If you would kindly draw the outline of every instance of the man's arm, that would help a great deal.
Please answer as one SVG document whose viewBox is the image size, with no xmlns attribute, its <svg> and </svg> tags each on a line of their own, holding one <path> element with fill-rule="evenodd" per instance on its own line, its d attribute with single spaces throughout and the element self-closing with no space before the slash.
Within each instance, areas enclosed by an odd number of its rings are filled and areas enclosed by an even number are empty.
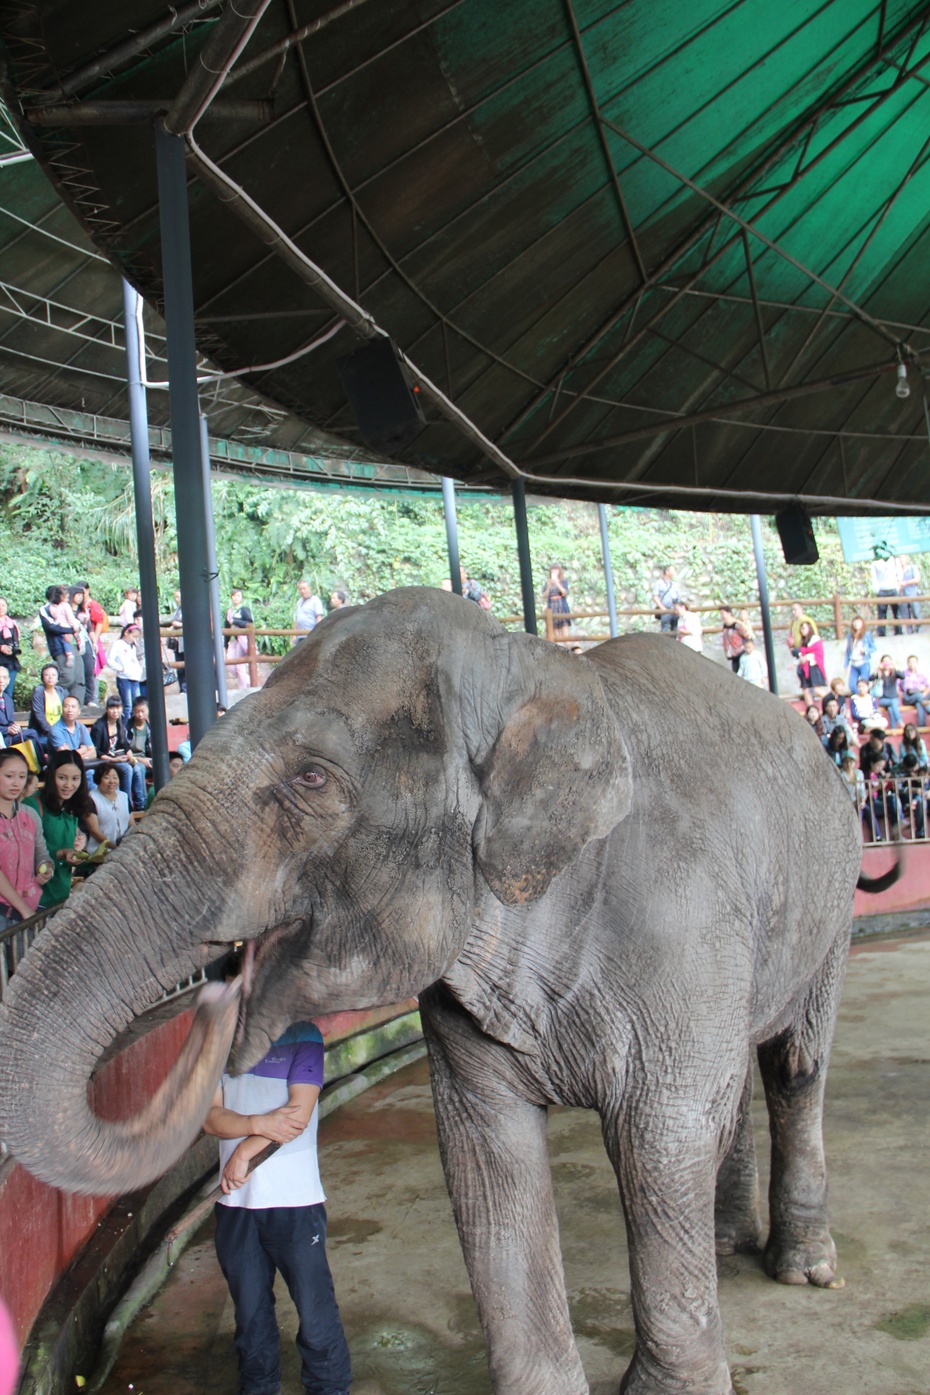
<svg viewBox="0 0 930 1395">
<path fill-rule="evenodd" d="M 298 1136 L 307 1127 L 319 1093 L 317 1085 L 296 1084 L 289 1086 L 287 1103 L 274 1110 L 261 1114 L 245 1115 L 226 1108 L 222 1099 L 222 1090 L 218 1089 L 203 1126 L 207 1134 L 226 1139 L 255 1137 L 262 1140 L 262 1146 L 269 1141 L 285 1143 Z"/>
<path fill-rule="evenodd" d="M 265 1114 L 243 1115 L 228 1109 L 222 1104 L 222 1090 L 218 1089 L 204 1125 L 204 1131 L 218 1137 L 235 1138 L 245 1134 L 225 1165 L 221 1182 L 222 1191 L 227 1194 L 243 1185 L 248 1178 L 250 1162 L 272 1142 L 285 1143 L 303 1132 L 310 1120 L 320 1092 L 319 1085 L 295 1084 L 289 1086 L 287 1104 Z"/>
</svg>

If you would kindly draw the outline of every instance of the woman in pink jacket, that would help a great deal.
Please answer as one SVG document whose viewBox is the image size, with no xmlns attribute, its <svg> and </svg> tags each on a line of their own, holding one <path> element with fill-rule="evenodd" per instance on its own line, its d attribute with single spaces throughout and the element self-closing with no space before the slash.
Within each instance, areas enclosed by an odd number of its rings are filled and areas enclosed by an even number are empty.
<svg viewBox="0 0 930 1395">
<path fill-rule="evenodd" d="M 809 621 L 803 620 L 799 627 L 799 648 L 793 651 L 799 660 L 797 673 L 801 683 L 803 700 L 808 704 L 813 704 L 815 697 L 822 699 L 829 690 L 825 670 L 824 651 L 822 641 Z"/>
<path fill-rule="evenodd" d="M 53 869 L 42 832 L 41 822 L 33 810 L 19 803 L 30 771 L 21 751 L 6 748 L 0 751 L 0 931 L 30 917 L 38 906 L 42 887 L 51 877 Z"/>
</svg>

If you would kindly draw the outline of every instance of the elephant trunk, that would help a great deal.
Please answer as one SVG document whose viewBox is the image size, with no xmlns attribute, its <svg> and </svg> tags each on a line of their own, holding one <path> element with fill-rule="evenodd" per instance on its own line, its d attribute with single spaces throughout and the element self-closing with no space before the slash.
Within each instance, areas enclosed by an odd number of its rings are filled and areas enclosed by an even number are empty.
<svg viewBox="0 0 930 1395">
<path fill-rule="evenodd" d="M 173 1070 L 141 1114 L 120 1123 L 101 1120 L 88 1104 L 88 1083 L 101 1056 L 126 1027 L 172 986 L 204 965 L 203 939 L 218 937 L 204 930 L 205 911 L 178 907 L 171 895 L 172 882 L 185 882 L 183 844 L 165 840 L 145 858 L 129 861 L 122 847 L 41 934 L 9 984 L 0 1015 L 0 1132 L 13 1155 L 38 1178 L 65 1190 L 94 1195 L 114 1195 L 135 1189 L 159 1177 L 196 1138 L 223 1070 L 238 1018 L 239 986 L 209 985 L 202 993 L 192 1029 Z M 131 840 L 141 852 L 144 831 Z"/>
</svg>

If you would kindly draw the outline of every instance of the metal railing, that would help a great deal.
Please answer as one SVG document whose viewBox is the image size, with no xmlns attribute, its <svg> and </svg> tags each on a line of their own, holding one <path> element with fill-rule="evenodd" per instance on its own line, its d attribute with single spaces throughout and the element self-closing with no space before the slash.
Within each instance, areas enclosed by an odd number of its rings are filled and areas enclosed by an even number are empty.
<svg viewBox="0 0 930 1395">
<path fill-rule="evenodd" d="M 50 919 L 68 903 L 64 903 L 38 911 L 34 915 L 0 931 L 0 1002 L 2 1002 L 7 985 L 27 952 Z M 157 1007 L 178 997 L 207 982 L 206 970 L 198 969 L 185 979 L 164 992 L 153 1002 L 152 1007 Z"/>
<path fill-rule="evenodd" d="M 44 910 L 40 910 L 32 916 L 0 931 L 0 1001 L 1 1003 L 9 981 L 25 954 L 49 919 L 59 907 L 55 907 Z"/>
<path fill-rule="evenodd" d="M 873 781 L 866 779 L 863 788 L 856 789 L 855 802 L 860 819 L 864 843 L 870 846 L 904 840 L 923 843 L 930 842 L 930 777 L 883 776 Z"/>
</svg>

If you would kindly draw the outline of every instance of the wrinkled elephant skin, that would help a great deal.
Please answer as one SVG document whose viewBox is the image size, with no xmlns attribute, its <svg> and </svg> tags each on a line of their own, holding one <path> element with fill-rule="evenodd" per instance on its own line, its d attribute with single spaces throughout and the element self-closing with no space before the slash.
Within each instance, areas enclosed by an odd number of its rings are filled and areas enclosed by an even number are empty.
<svg viewBox="0 0 930 1395">
<path fill-rule="evenodd" d="M 236 938 L 255 945 L 232 1069 L 247 1069 L 294 1019 L 421 996 L 444 1168 L 487 1343 L 496 1395 L 581 1395 L 587 1388 L 569 1322 L 546 1148 L 546 1109 L 551 1102 L 596 1108 L 620 1188 L 628 1230 L 637 1350 L 621 1387 L 629 1395 L 731 1395 L 716 1292 L 715 1251 L 754 1248 L 760 1235 L 746 1072 L 757 1048 L 773 1136 L 767 1271 L 785 1283 L 835 1284 L 835 1253 L 827 1224 L 820 1110 L 861 851 L 855 812 L 813 732 L 789 707 L 664 637 L 627 635 L 576 659 L 535 638 L 508 633 L 478 607 L 442 592 L 409 588 L 330 617 L 286 658 L 261 693 L 244 701 L 210 732 L 144 821 L 30 951 L 4 1003 L 0 1055 L 3 1136 L 28 1167 L 58 1185 L 86 1191 L 123 1191 L 168 1165 L 197 1132 L 230 1035 L 228 1001 L 207 1004 L 202 1069 L 187 1065 L 155 1112 L 121 1126 L 96 1119 L 86 1105 L 86 1079 L 110 1041 L 168 985 Z"/>
</svg>

